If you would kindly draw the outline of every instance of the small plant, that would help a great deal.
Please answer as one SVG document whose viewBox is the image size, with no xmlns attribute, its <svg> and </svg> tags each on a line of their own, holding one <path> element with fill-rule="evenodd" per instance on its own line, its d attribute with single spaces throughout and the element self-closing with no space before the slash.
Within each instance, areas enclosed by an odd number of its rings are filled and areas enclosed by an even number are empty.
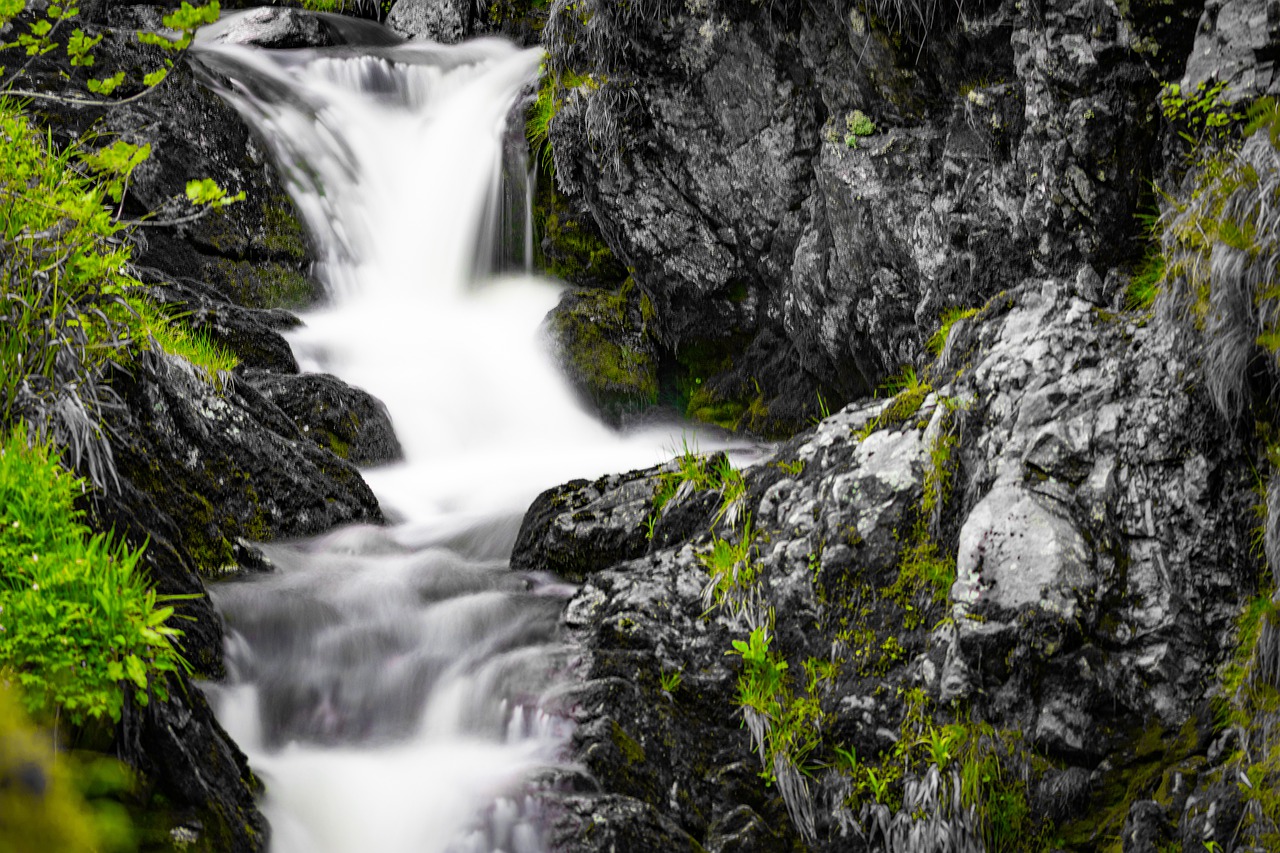
<svg viewBox="0 0 1280 853">
<path fill-rule="evenodd" d="M 846 135 L 844 139 L 846 145 L 851 148 L 858 148 L 858 138 L 873 135 L 876 131 L 876 127 L 873 121 L 861 110 L 855 109 L 846 116 Z"/>
<path fill-rule="evenodd" d="M 803 473 L 805 466 L 804 460 L 794 460 L 792 461 L 779 461 L 775 463 L 778 468 L 790 476 L 795 477 Z"/>
<path fill-rule="evenodd" d="M 143 551 L 132 550 L 104 534 L 93 535 L 83 523 L 73 500 L 84 488 L 83 480 L 61 469 L 55 452 L 47 444 L 27 445 L 26 429 L 12 429 L 0 444 L 0 662 L 0 673 L 21 687 L 27 710 L 47 720 L 59 711 L 76 725 L 92 719 L 120 720 L 127 684 L 140 704 L 146 704 L 151 691 L 164 696 L 164 674 L 187 667 L 171 642 L 181 633 L 168 623 L 173 612 L 145 582 L 139 563 Z"/>
<path fill-rule="evenodd" d="M 928 726 L 924 734 L 917 741 L 917 745 L 924 747 L 927 760 L 941 769 L 945 769 L 955 757 L 957 748 L 967 738 L 967 730 L 961 725 L 948 725 L 940 729 Z"/>
<path fill-rule="evenodd" d="M 682 682 L 683 677 L 682 670 L 677 669 L 673 671 L 663 671 L 660 675 L 660 685 L 663 692 L 669 696 L 673 695 L 679 688 Z"/>
<path fill-rule="evenodd" d="M 1178 84 L 1165 84 L 1161 93 L 1162 112 L 1168 121 L 1183 128 L 1178 134 L 1195 147 L 1206 141 L 1220 141 L 1229 135 L 1234 124 L 1246 118 L 1246 113 L 1236 109 L 1224 101 L 1223 94 L 1227 85 L 1225 81 L 1219 81 L 1210 86 L 1203 81 L 1190 91 L 1186 91 Z"/>
<path fill-rule="evenodd" d="M 939 327 L 929 339 L 926 344 L 927 350 L 936 357 L 941 355 L 953 326 L 960 320 L 973 317 L 978 311 L 974 308 L 951 308 L 943 313 Z"/>
<path fill-rule="evenodd" d="M 712 538 L 710 550 L 699 554 L 698 559 L 708 571 L 710 577 L 703 594 L 704 605 L 709 607 L 713 604 L 726 604 L 731 597 L 746 591 L 755 583 L 760 567 L 751 559 L 755 536 L 749 516 L 735 542 L 716 536 Z"/>
<path fill-rule="evenodd" d="M 772 637 L 766 627 L 758 627 L 752 631 L 747 640 L 734 640 L 732 650 L 724 654 L 741 656 L 744 670 L 738 681 L 738 702 L 741 706 L 755 710 L 767 718 L 777 719 L 781 714 L 784 691 L 784 677 L 788 664 L 771 651 Z"/>
</svg>

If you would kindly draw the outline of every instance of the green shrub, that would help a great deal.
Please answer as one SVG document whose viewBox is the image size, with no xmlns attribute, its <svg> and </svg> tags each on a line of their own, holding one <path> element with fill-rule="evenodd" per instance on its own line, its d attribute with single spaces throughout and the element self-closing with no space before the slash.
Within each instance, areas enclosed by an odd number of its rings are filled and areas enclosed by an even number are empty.
<svg viewBox="0 0 1280 853">
<path fill-rule="evenodd" d="M 55 451 L 47 444 L 28 445 L 23 429 L 11 429 L 0 444 L 0 662 L 0 672 L 20 686 L 27 709 L 48 718 L 58 709 L 71 722 L 79 725 L 91 719 L 119 720 L 127 685 L 142 705 L 148 701 L 148 690 L 163 696 L 165 675 L 186 665 L 170 641 L 181 633 L 168 624 L 173 607 L 162 606 L 137 567 L 142 553 L 86 528 L 73 500 L 88 488 L 82 479 L 60 468 Z"/>
<path fill-rule="evenodd" d="M 0 197 L 4 202 L 0 225 L 0 430 L 23 420 L 36 434 L 51 434 L 60 445 L 71 448 L 77 465 L 82 459 L 95 485 L 105 486 L 111 473 L 110 453 L 99 425 L 101 410 L 114 399 L 104 381 L 111 363 L 131 363 L 142 353 L 159 349 L 184 357 L 213 380 L 235 367 L 235 358 L 173 320 L 142 296 L 141 286 L 129 271 L 130 249 L 107 201 L 118 189 L 119 171 L 94 179 L 84 175 L 91 139 L 61 151 L 53 149 L 47 136 L 38 132 L 14 102 L 0 97 Z M 142 162 L 130 154 L 126 163 Z"/>
</svg>

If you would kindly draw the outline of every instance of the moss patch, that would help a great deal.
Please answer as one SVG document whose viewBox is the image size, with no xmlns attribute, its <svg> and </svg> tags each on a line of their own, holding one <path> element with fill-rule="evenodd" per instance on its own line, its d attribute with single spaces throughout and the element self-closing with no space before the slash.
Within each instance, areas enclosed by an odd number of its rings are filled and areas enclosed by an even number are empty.
<svg viewBox="0 0 1280 853">
<path fill-rule="evenodd" d="M 639 297 L 634 286 L 629 283 L 617 292 L 591 290 L 569 294 L 550 316 L 551 331 L 570 378 L 582 393 L 611 421 L 618 422 L 628 414 L 654 405 L 658 398 L 658 363 L 655 349 L 642 320 Z"/>
<path fill-rule="evenodd" d="M 296 268 L 287 264 L 275 262 L 256 263 L 219 258 L 209 258 L 204 265 L 203 273 L 207 279 L 221 283 L 231 300 L 248 307 L 265 308 L 299 308 L 307 306 L 315 300 L 317 289 L 310 279 Z"/>
</svg>

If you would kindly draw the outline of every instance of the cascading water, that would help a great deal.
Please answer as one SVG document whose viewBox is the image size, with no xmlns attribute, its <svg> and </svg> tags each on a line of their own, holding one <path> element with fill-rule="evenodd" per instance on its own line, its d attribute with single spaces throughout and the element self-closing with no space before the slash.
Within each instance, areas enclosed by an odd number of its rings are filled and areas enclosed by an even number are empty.
<svg viewBox="0 0 1280 853">
<path fill-rule="evenodd" d="M 537 325 L 558 296 L 555 285 L 526 276 L 486 279 L 484 265 L 502 231 L 497 219 L 505 117 L 536 74 L 542 53 L 491 40 L 456 46 L 383 44 L 362 53 L 352 49 L 269 51 L 203 41 L 197 59 L 272 148 L 321 255 L 318 273 L 330 296 L 291 340 L 303 369 L 332 371 L 386 402 L 405 453 L 404 463 L 366 473 L 396 527 L 346 529 L 314 541 L 267 547 L 276 573 L 214 590 L 229 625 L 228 684 L 211 688 L 220 718 L 267 782 L 266 811 L 277 851 L 534 851 L 542 849 L 534 802 L 519 792 L 529 772 L 556 761 L 568 728 L 545 704 L 566 653 L 554 644 L 555 621 L 571 588 L 547 578 L 511 573 L 507 564 L 520 514 L 537 491 L 568 478 L 654 464 L 679 441 L 668 431 L 623 439 L 583 413 L 543 352 Z"/>
</svg>

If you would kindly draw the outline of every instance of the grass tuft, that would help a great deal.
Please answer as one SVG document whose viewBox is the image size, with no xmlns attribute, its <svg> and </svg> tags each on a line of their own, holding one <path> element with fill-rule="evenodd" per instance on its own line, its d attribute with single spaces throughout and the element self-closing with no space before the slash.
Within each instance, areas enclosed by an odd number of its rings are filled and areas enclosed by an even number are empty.
<svg viewBox="0 0 1280 853">
<path fill-rule="evenodd" d="M 164 674 L 186 666 L 171 641 L 181 633 L 167 623 L 174 609 L 163 604 L 149 587 L 140 568 L 141 549 L 133 551 L 106 534 L 92 534 L 73 502 L 87 488 L 83 480 L 61 468 L 56 451 L 49 444 L 28 445 L 25 429 L 13 429 L 0 442 L 0 662 L 4 679 L 19 685 L 28 711 L 45 720 L 59 712 L 77 726 L 93 718 L 119 721 L 127 690 L 145 705 L 150 692 L 164 695 Z"/>
</svg>

